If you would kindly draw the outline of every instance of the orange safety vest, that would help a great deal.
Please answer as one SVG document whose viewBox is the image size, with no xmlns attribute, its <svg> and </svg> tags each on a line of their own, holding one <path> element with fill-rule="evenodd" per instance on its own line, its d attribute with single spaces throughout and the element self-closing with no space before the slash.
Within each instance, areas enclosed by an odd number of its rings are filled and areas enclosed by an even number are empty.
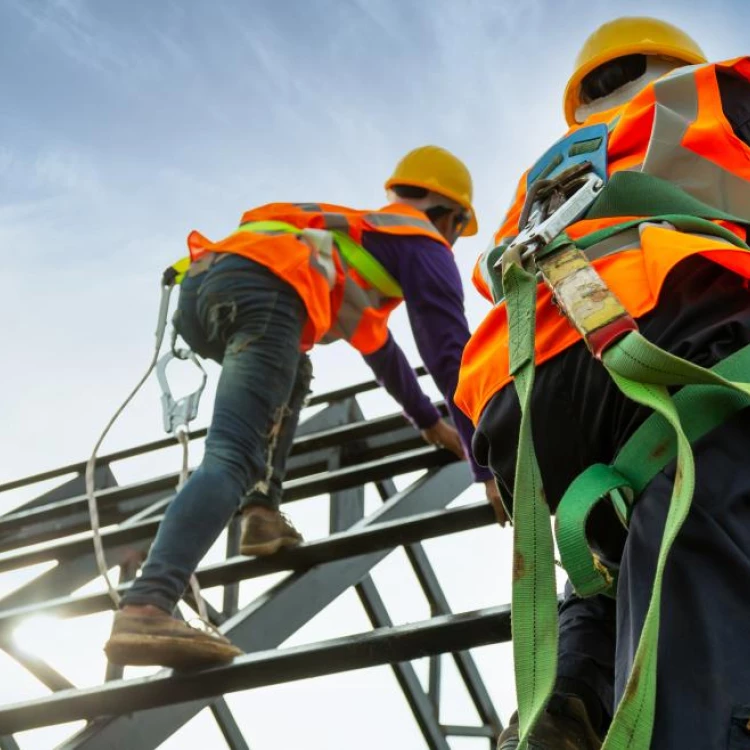
<svg viewBox="0 0 750 750">
<path fill-rule="evenodd" d="M 316 343 L 326 343 L 343 338 L 365 355 L 376 351 L 387 341 L 387 319 L 402 298 L 379 289 L 352 263 L 345 262 L 336 233 L 343 233 L 360 246 L 364 232 L 378 232 L 405 237 L 414 236 L 428 237 L 450 248 L 449 244 L 422 212 L 402 204 L 393 204 L 376 211 L 357 210 L 330 204 L 300 203 L 272 203 L 248 211 L 241 217 L 240 230 L 218 242 L 211 242 L 194 230 L 188 238 L 191 260 L 197 260 L 204 252 L 234 253 L 251 259 L 265 266 L 295 289 L 305 304 L 308 316 L 302 339 L 302 349 L 309 349 Z M 281 222 L 303 232 L 291 233 L 286 229 L 254 231 L 259 221 L 271 225 Z M 370 263 L 377 263 L 370 255 Z"/>
<path fill-rule="evenodd" d="M 717 67 L 750 80 L 750 58 L 744 57 L 722 63 L 681 67 L 647 86 L 623 106 L 589 117 L 584 124 L 572 127 L 569 133 L 594 123 L 607 123 L 610 129 L 607 147 L 608 175 L 621 170 L 638 171 L 664 179 L 713 208 L 750 220 L 750 149 L 734 133 L 723 112 L 716 74 Z M 654 309 L 669 272 L 684 259 L 698 253 L 746 278 L 750 278 L 750 254 L 717 237 L 686 233 L 648 223 L 648 217 L 625 216 L 576 221 L 565 231 L 574 240 L 628 220 L 643 218 L 645 222 L 634 230 L 622 232 L 591 246 L 585 252 L 595 269 L 635 319 Z M 455 402 L 476 424 L 489 400 L 512 380 L 509 369 L 507 312 L 504 301 L 499 301 L 473 334 L 464 351 Z M 553 303 L 550 290 L 541 283 L 537 289 L 535 350 L 537 365 L 549 361 L 582 338 Z M 512 205 L 494 239 L 496 245 L 520 233 L 519 219 L 526 195 L 526 175 L 519 186 Z M 486 258 L 489 251 L 478 259 L 472 279 L 479 292 L 492 301 Z M 745 240 L 745 229 L 727 221 L 715 221 Z"/>
</svg>

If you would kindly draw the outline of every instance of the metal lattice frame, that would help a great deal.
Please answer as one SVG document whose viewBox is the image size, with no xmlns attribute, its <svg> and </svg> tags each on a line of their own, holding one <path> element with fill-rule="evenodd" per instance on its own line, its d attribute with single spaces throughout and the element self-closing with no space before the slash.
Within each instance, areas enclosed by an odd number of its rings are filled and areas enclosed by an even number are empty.
<svg viewBox="0 0 750 750">
<path fill-rule="evenodd" d="M 389 663 L 430 750 L 449 750 L 448 736 L 488 738 L 490 747 L 503 727 L 468 648 L 510 640 L 510 619 L 508 606 L 454 615 L 420 541 L 493 523 L 493 513 L 486 502 L 450 509 L 446 506 L 471 483 L 466 463 L 457 463 L 450 453 L 425 447 L 419 435 L 400 414 L 365 421 L 355 396 L 378 387 L 373 381 L 311 398 L 310 405 L 327 404 L 325 408 L 299 426 L 284 487 L 284 502 L 330 493 L 330 536 L 265 558 L 239 558 L 239 525 L 235 519 L 228 528 L 226 561 L 200 568 L 197 575 L 202 587 L 223 586 L 222 610 L 209 606 L 210 618 L 247 653 L 230 664 L 193 674 L 165 670 L 145 678 L 122 680 L 122 670 L 108 664 L 104 685 L 79 690 L 40 658 L 21 652 L 10 639 L 15 626 L 33 614 L 78 617 L 112 608 L 107 593 L 71 596 L 71 592 L 97 577 L 83 483 L 83 462 L 0 485 L 0 493 L 76 473 L 76 478 L 0 517 L 0 573 L 52 560 L 59 565 L 0 600 L 0 647 L 53 691 L 44 698 L 0 708 L 0 750 L 17 750 L 13 732 L 79 719 L 90 720 L 86 727 L 59 747 L 68 750 L 154 749 L 205 707 L 209 707 L 230 750 L 245 750 L 249 747 L 224 699 L 226 693 L 332 673 Z M 119 487 L 110 464 L 174 445 L 170 438 L 100 457 L 96 477 L 102 523 L 115 526 L 102 534 L 108 560 L 120 569 L 119 589 L 124 590 L 137 572 L 137 561 L 147 550 L 165 508 L 174 495 L 177 474 Z M 431 620 L 395 627 L 369 572 L 398 546 L 402 546 L 430 607 Z M 279 650 L 278 646 L 351 586 L 355 588 L 374 630 L 368 633 Z M 480 718 L 479 726 L 448 726 L 440 722 L 442 655 L 450 652 Z M 239 609 L 239 581 L 287 570 L 291 574 L 247 606 Z M 374 482 L 384 503 L 375 513 L 364 516 L 364 487 Z M 428 472 L 404 491 L 397 492 L 392 477 L 419 470 Z M 429 687 L 425 691 L 410 661 L 429 656 Z M 203 437 L 206 430 L 199 430 L 191 438 Z"/>
</svg>

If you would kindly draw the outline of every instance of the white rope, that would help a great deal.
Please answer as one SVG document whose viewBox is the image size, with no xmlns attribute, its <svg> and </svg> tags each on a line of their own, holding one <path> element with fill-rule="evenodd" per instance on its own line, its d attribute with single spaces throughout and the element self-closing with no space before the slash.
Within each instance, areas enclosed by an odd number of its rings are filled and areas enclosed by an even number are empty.
<svg viewBox="0 0 750 750">
<path fill-rule="evenodd" d="M 176 431 L 175 436 L 182 447 L 182 465 L 177 486 L 177 492 L 179 492 L 187 481 L 189 474 L 189 432 L 186 426 L 180 426 Z M 202 596 L 200 586 L 196 575 L 192 574 L 189 579 L 189 583 L 196 605 L 199 617 L 204 623 L 214 630 L 216 630 L 210 622 L 205 601 Z"/>
<path fill-rule="evenodd" d="M 107 424 L 95 445 L 86 466 L 85 477 L 86 493 L 93 537 L 92 538 L 96 561 L 99 571 L 105 582 L 110 596 L 116 608 L 119 607 L 121 597 L 109 577 L 105 554 L 101 537 L 101 529 L 96 496 L 95 483 L 95 471 L 98 451 L 113 425 L 147 380 L 156 365 L 163 340 L 171 290 L 170 286 L 162 286 L 162 293 L 160 304 L 154 353 L 146 371 L 130 394 L 120 406 Z"/>
<path fill-rule="evenodd" d="M 120 406 L 107 424 L 99 438 L 86 465 L 85 476 L 86 492 L 92 532 L 92 538 L 98 570 L 105 582 L 110 597 L 117 609 L 122 599 L 110 578 L 101 536 L 101 528 L 95 488 L 95 472 L 98 451 L 111 428 L 150 376 L 157 364 L 165 332 L 171 291 L 171 286 L 162 285 L 162 289 L 157 326 L 154 352 L 147 369 L 131 392 Z M 179 425 L 175 432 L 175 437 L 182 447 L 182 463 L 176 490 L 178 493 L 187 481 L 189 474 L 189 433 L 187 425 Z M 205 601 L 202 596 L 197 577 L 193 573 L 189 582 L 196 604 L 199 617 L 208 628 L 218 633 L 209 618 Z"/>
</svg>

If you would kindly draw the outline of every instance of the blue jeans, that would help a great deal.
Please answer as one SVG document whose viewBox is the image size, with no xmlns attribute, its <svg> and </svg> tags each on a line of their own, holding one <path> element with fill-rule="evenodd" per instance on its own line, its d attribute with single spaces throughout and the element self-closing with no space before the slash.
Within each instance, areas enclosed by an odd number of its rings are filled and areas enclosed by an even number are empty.
<svg viewBox="0 0 750 750">
<path fill-rule="evenodd" d="M 203 273 L 184 279 L 174 325 L 195 353 L 223 364 L 202 462 L 169 506 L 140 575 L 123 598 L 122 605 L 154 605 L 171 613 L 184 592 L 191 574 L 240 506 L 246 493 L 262 481 L 270 484 L 274 470 L 270 455 L 280 439 L 283 416 L 287 413 L 300 358 L 299 346 L 306 315 L 304 304 L 293 288 L 261 265 L 239 256 L 222 257 Z"/>
<path fill-rule="evenodd" d="M 299 357 L 293 388 L 283 416 L 275 449 L 269 453 L 269 464 L 272 472 L 269 480 L 260 480 L 243 499 L 242 506 L 258 505 L 275 510 L 279 509 L 282 499 L 282 485 L 285 477 L 287 460 L 293 444 L 301 410 L 309 393 L 312 379 L 312 363 L 307 354 L 302 353 Z"/>
</svg>

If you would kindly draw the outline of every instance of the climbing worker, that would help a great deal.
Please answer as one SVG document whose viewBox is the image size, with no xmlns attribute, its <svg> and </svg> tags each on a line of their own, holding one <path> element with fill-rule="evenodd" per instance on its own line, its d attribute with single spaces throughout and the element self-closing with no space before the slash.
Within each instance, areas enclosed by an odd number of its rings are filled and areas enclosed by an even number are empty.
<svg viewBox="0 0 750 750">
<path fill-rule="evenodd" d="M 466 346 L 455 401 L 478 427 L 472 448 L 479 463 L 492 467 L 514 523 L 513 632 L 518 711 L 498 741 L 499 750 L 685 749 L 715 750 L 750 745 L 750 609 L 747 593 L 750 576 L 750 388 L 750 254 L 746 238 L 750 217 L 750 57 L 709 64 L 697 43 L 674 25 L 650 18 L 620 18 L 599 28 L 585 41 L 563 99 L 569 131 L 522 176 L 513 204 L 474 272 L 475 286 L 495 304 Z M 558 629 L 550 513 L 554 513 L 560 560 L 578 597 L 567 591 Z M 613 669 L 615 716 L 601 746 L 608 707 L 596 696 Z M 616 596 L 617 608 L 602 606 L 604 596 Z"/>
<path fill-rule="evenodd" d="M 301 536 L 278 510 L 285 461 L 311 374 L 305 352 L 315 344 L 343 338 L 362 353 L 381 384 L 401 405 L 427 442 L 466 458 L 474 427 L 453 403 L 462 350 L 469 337 L 460 278 L 451 249 L 457 238 L 477 233 L 470 175 L 464 164 L 444 149 L 427 145 L 405 155 L 385 185 L 390 205 L 372 212 L 319 203 L 273 203 L 245 212 L 237 232 L 215 243 L 194 232 L 187 238 L 192 262 L 181 286 L 175 327 L 195 352 L 223 364 L 202 463 L 169 506 L 140 575 L 123 597 L 105 653 L 117 664 L 153 664 L 182 668 L 226 662 L 242 652 L 221 635 L 191 628 L 171 615 L 194 570 L 250 491 L 242 511 L 241 551 L 246 554 L 268 554 L 279 547 L 299 543 Z M 388 316 L 404 299 L 420 355 L 446 399 L 457 429 L 449 425 L 420 388 L 413 370 L 387 328 Z M 492 473 L 472 464 L 498 514 L 503 512 Z"/>
</svg>

